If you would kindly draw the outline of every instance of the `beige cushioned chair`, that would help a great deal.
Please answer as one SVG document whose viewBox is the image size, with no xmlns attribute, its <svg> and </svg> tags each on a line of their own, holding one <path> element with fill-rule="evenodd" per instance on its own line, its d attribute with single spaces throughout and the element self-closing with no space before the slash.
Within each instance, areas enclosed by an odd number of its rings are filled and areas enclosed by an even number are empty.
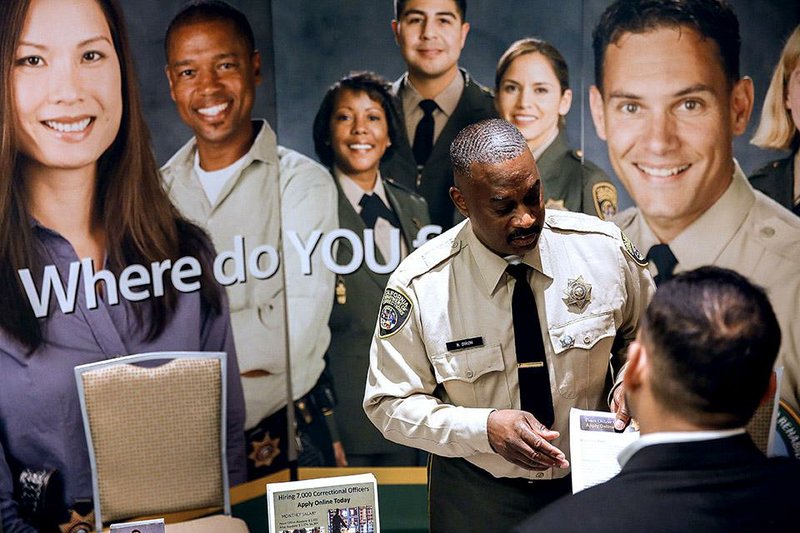
<svg viewBox="0 0 800 533">
<path fill-rule="evenodd" d="M 101 532 L 103 523 L 118 522 L 145 515 L 154 516 L 200 508 L 218 508 L 227 516 L 210 517 L 192 521 L 191 531 L 248 531 L 243 521 L 230 517 L 226 449 L 226 369 L 226 354 L 205 352 L 171 352 L 134 355 L 78 366 L 75 370 L 91 464 L 96 528 Z"/>
</svg>

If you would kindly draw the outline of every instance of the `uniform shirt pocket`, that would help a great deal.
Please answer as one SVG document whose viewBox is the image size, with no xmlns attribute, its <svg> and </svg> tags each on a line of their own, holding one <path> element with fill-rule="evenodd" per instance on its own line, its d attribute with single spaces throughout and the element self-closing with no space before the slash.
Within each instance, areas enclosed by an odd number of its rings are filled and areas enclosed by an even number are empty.
<svg viewBox="0 0 800 533">
<path fill-rule="evenodd" d="M 433 356 L 431 360 L 437 384 L 442 385 L 447 395 L 445 400 L 457 405 L 469 407 L 510 407 L 510 401 L 507 382 L 504 372 L 505 368 L 501 346 L 498 344 L 443 353 Z"/>
<path fill-rule="evenodd" d="M 560 395 L 566 398 L 576 398 L 580 393 L 592 397 L 601 393 L 608 368 L 610 352 L 616 332 L 613 313 L 609 311 L 604 313 L 587 316 L 564 324 L 551 326 L 549 332 L 554 354 L 552 365 L 554 372 L 556 389 Z"/>
</svg>

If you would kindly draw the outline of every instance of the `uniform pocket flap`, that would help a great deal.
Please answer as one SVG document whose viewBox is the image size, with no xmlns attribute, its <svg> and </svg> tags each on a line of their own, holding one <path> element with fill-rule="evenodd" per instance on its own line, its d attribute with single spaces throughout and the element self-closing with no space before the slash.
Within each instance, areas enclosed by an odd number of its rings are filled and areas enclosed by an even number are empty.
<svg viewBox="0 0 800 533">
<path fill-rule="evenodd" d="M 616 332 L 612 311 L 597 315 L 592 315 L 562 325 L 549 327 L 549 332 L 554 351 L 557 355 L 571 348 L 591 349 L 600 339 L 614 336 Z"/>
<path fill-rule="evenodd" d="M 432 361 L 437 383 L 443 383 L 447 381 L 454 380 L 472 383 L 480 377 L 490 372 L 503 371 L 504 367 L 501 345 L 486 346 L 449 352 L 433 356 Z"/>
</svg>

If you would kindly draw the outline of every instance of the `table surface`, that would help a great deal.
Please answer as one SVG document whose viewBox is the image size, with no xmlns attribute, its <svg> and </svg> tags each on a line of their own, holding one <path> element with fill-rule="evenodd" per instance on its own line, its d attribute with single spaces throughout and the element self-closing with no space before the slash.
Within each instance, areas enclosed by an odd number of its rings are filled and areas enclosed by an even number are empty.
<svg viewBox="0 0 800 533">
<path fill-rule="evenodd" d="M 428 531 L 427 508 L 427 475 L 425 467 L 404 467 L 348 468 L 298 468 L 298 478 L 302 480 L 369 473 L 374 474 L 378 482 L 378 503 L 382 533 L 420 533 Z M 290 471 L 286 470 L 233 487 L 230 492 L 233 515 L 245 521 L 251 533 L 268 533 L 267 518 L 266 485 L 269 483 L 290 481 Z M 172 514 L 163 517 L 167 523 L 180 522 L 208 514 L 212 510 L 199 510 Z"/>
</svg>

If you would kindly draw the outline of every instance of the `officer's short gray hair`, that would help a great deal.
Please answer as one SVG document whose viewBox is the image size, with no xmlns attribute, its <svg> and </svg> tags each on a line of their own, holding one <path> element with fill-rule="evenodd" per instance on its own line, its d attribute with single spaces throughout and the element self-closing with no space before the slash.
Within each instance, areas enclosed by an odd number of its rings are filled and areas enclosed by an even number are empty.
<svg viewBox="0 0 800 533">
<path fill-rule="evenodd" d="M 471 177 L 470 168 L 473 163 L 490 164 L 498 163 L 514 159 L 529 149 L 524 137 L 516 127 L 502 119 L 488 119 L 470 125 L 461 130 L 451 144 L 450 157 L 454 172 L 457 176 Z"/>
</svg>

